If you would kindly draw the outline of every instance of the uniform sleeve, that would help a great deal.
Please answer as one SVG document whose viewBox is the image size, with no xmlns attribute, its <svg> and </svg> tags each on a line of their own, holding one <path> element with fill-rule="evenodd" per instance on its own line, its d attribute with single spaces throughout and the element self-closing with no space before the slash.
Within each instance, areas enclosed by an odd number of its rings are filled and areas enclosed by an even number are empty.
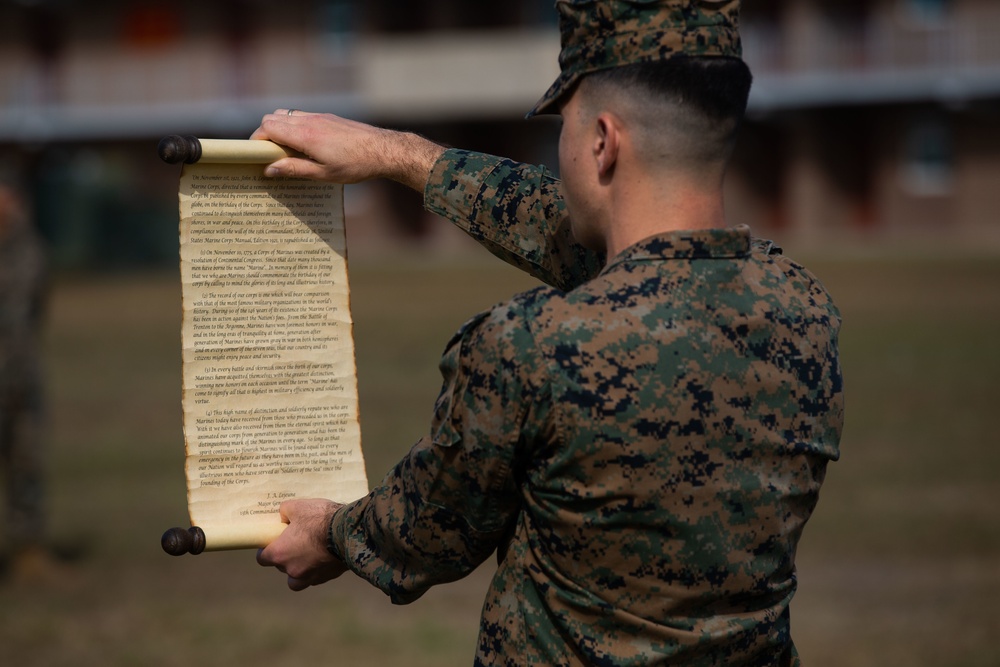
<svg viewBox="0 0 1000 667">
<path fill-rule="evenodd" d="M 597 275 L 603 267 L 604 257 L 585 249 L 573 240 L 559 181 L 543 168 L 485 154 L 449 148 L 439 159 L 433 168 L 424 193 L 425 208 L 450 220 L 501 259 L 558 289 L 569 291 Z"/>
<path fill-rule="evenodd" d="M 471 572 L 497 548 L 519 512 L 520 498 L 514 472 L 517 450 L 526 437 L 524 423 L 536 408 L 539 392 L 527 370 L 538 368 L 534 346 L 520 310 L 508 304 L 477 316 L 464 325 L 449 344 L 441 362 L 443 384 L 429 431 L 369 495 L 339 510 L 331 523 L 329 549 L 356 573 L 388 594 L 395 603 L 407 603 L 419 597 L 432 585 L 455 580 Z"/>
</svg>

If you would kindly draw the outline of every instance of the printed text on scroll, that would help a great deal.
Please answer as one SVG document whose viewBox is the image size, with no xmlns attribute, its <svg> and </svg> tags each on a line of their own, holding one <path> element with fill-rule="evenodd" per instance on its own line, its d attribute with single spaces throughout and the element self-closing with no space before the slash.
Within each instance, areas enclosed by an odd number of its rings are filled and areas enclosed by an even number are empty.
<svg viewBox="0 0 1000 667">
<path fill-rule="evenodd" d="M 204 529 L 208 549 L 257 547 L 266 544 L 282 530 L 277 508 L 284 499 L 316 496 L 347 503 L 367 493 L 358 419 L 356 377 L 345 253 L 342 186 L 308 181 L 264 179 L 261 164 L 199 164 L 185 166 L 181 182 L 181 267 L 184 297 L 183 342 L 183 400 L 189 506 L 192 523 Z"/>
</svg>

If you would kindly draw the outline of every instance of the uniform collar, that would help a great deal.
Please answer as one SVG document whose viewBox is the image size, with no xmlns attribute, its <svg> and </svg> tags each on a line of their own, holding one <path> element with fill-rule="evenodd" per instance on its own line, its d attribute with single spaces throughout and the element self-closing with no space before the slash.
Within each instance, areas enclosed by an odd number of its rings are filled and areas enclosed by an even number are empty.
<svg viewBox="0 0 1000 667">
<path fill-rule="evenodd" d="M 629 247 L 608 262 L 604 272 L 621 263 L 647 261 L 742 258 L 751 252 L 751 236 L 749 227 L 742 225 L 731 228 L 723 228 L 669 232 L 649 237 Z"/>
</svg>

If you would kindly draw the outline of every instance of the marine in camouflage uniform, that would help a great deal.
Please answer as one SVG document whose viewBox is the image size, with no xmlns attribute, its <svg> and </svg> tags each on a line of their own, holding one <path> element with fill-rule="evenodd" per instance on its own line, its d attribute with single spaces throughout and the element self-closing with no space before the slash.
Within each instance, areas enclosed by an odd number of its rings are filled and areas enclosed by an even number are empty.
<svg viewBox="0 0 1000 667">
<path fill-rule="evenodd" d="M 337 510 L 330 522 L 327 550 L 398 603 L 414 601 L 431 586 L 463 577 L 497 551 L 499 564 L 483 606 L 476 665 L 798 665 L 790 633 L 789 604 L 796 587 L 794 557 L 801 531 L 815 506 L 828 462 L 836 459 L 843 420 L 843 389 L 838 357 L 839 313 L 819 281 L 770 242 L 752 238 L 746 227 L 661 232 L 605 259 L 573 241 L 560 183 L 544 169 L 454 148 L 439 155 L 425 186 L 425 207 L 450 219 L 500 257 L 548 283 L 471 318 L 450 341 L 440 364 L 444 380 L 429 432 L 367 497 Z M 738 53 L 737 2 L 598 2 L 561 1 L 562 74 L 534 111 L 548 112 L 589 72 L 676 53 L 729 57 Z M 265 554 L 261 564 L 281 564 Z"/>
<path fill-rule="evenodd" d="M 437 163 L 426 192 L 428 208 L 452 218 L 491 248 L 561 288 L 539 287 L 468 321 L 449 344 L 440 366 L 445 379 L 430 431 L 369 496 L 335 515 L 329 547 L 355 571 L 401 603 L 412 601 L 433 584 L 461 578 L 499 547 L 503 555 L 484 607 L 476 664 L 616 665 L 671 664 L 695 665 L 790 664 L 795 651 L 789 635 L 788 604 L 795 590 L 794 547 L 815 504 L 828 460 L 836 459 L 842 419 L 842 387 L 837 351 L 838 312 L 818 280 L 768 242 L 752 239 L 746 228 L 660 234 L 632 247 L 587 281 L 589 262 L 561 263 L 577 251 L 550 221 L 562 205 L 554 182 L 542 169 L 452 149 Z"/>
<path fill-rule="evenodd" d="M 43 502 L 43 401 L 41 371 L 38 349 L 45 280 L 45 258 L 41 241 L 25 212 L 19 195 L 14 187 L 0 181 L 0 463 L 3 467 L 6 502 L 6 534 L 14 556 L 14 568 L 18 566 L 17 560 L 24 552 L 41 544 L 44 529 Z"/>
</svg>

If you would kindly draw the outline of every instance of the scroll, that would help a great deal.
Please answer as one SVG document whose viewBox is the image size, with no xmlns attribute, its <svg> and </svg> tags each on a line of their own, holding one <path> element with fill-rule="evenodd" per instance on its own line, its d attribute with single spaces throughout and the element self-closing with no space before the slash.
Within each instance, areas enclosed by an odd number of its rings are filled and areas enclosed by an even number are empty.
<svg viewBox="0 0 1000 667">
<path fill-rule="evenodd" d="M 202 140 L 192 137 L 167 137 L 159 145 L 160 158 L 172 163 L 184 162 L 180 183 L 180 258 L 183 300 L 182 345 L 183 381 L 182 400 L 190 529 L 172 528 L 163 535 L 162 548 L 173 555 L 265 546 L 284 530 L 278 508 L 286 499 L 322 497 L 346 504 L 368 493 L 360 436 L 356 375 L 347 271 L 342 185 L 302 180 L 264 178 L 264 166 L 291 153 L 271 142 L 246 140 Z"/>
</svg>

